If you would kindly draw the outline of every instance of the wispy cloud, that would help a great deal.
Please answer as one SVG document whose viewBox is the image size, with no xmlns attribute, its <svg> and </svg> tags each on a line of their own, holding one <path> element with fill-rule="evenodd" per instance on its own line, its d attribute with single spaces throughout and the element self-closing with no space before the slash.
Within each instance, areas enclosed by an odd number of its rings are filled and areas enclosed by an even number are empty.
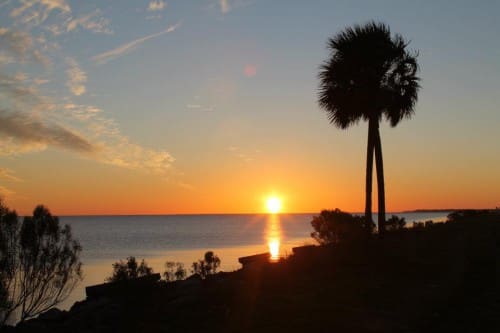
<svg viewBox="0 0 500 333">
<path fill-rule="evenodd" d="M 219 4 L 222 14 L 225 14 L 229 12 L 230 11 L 230 7 L 229 2 L 228 0 L 219 0 Z"/>
<path fill-rule="evenodd" d="M 186 106 L 186 107 L 188 110 L 200 111 L 214 111 L 215 109 L 215 105 L 207 105 L 201 101 L 200 96 L 194 96 L 193 100 L 195 101 L 190 103 L 189 102 Z"/>
<path fill-rule="evenodd" d="M 3 54 L 6 59 L 10 59 L 12 61 L 18 61 L 22 62 L 35 61 L 44 65 L 50 65 L 50 60 L 46 57 L 35 47 L 33 38 L 28 33 L 4 28 L 0 28 L 0 55 Z"/>
<path fill-rule="evenodd" d="M 206 111 L 213 111 L 215 110 L 215 106 L 211 105 L 210 106 L 206 106 L 199 104 L 188 104 L 186 105 L 187 109 L 193 110 Z"/>
<path fill-rule="evenodd" d="M 32 151 L 40 151 L 50 145 L 79 152 L 91 152 L 95 150 L 94 146 L 80 134 L 54 119 L 51 114 L 53 106 L 45 97 L 40 95 L 35 87 L 25 86 L 25 77 L 8 75 L 0 73 L 0 155 L 10 155 Z"/>
<path fill-rule="evenodd" d="M 90 13 L 76 18 L 72 18 L 67 21 L 66 27 L 66 31 L 69 32 L 76 30 L 80 27 L 90 31 L 96 33 L 112 34 L 113 32 L 110 27 L 110 20 L 102 16 L 102 12 L 98 9 Z"/>
<path fill-rule="evenodd" d="M 68 75 L 68 80 L 66 84 L 67 86 L 74 95 L 79 96 L 85 93 L 86 89 L 85 84 L 87 80 L 87 76 L 85 72 L 81 69 L 75 59 L 69 57 L 65 60 L 69 67 L 66 71 L 67 77 Z"/>
<path fill-rule="evenodd" d="M 17 106 L 21 105 L 29 107 L 33 107 L 37 104 L 43 104 L 44 102 L 42 98 L 36 94 L 35 89 L 31 87 L 24 85 L 23 82 L 14 76 L 7 75 L 0 72 L 0 95 L 2 98 L 0 101 L 0 107 Z"/>
<path fill-rule="evenodd" d="M 20 182 L 23 180 L 15 176 L 13 171 L 7 168 L 0 168 L 0 179 L 3 179 L 9 181 L 16 182 Z"/>
<path fill-rule="evenodd" d="M 142 170 L 162 175 L 168 174 L 171 170 L 172 165 L 175 160 L 173 156 L 168 152 L 164 150 L 147 148 L 134 143 L 126 136 L 122 134 L 118 126 L 114 120 L 105 117 L 100 109 L 94 106 L 70 104 L 65 104 L 64 108 L 68 117 L 74 119 L 87 130 L 87 137 L 91 138 L 99 150 L 97 154 L 92 155 L 93 158 L 103 163 L 125 168 L 132 169 Z"/>
<path fill-rule="evenodd" d="M 217 9 L 222 15 L 224 15 L 238 8 L 245 7 L 252 5 L 256 1 L 252 0 L 214 0 L 209 7 L 209 8 L 213 9 Z"/>
<path fill-rule="evenodd" d="M 16 112 L 10 112 L 6 110 L 0 110 L 0 135 L 18 140 L 23 143 L 32 144 L 36 146 L 51 145 L 61 148 L 72 150 L 79 152 L 88 153 L 94 152 L 97 148 L 79 134 L 64 127 L 58 124 L 44 121 L 44 119 L 37 119 L 35 115 Z"/>
<path fill-rule="evenodd" d="M 99 64 L 103 64 L 115 59 L 134 50 L 140 45 L 146 41 L 163 35 L 175 31 L 182 24 L 179 21 L 177 24 L 169 26 L 168 28 L 157 33 L 145 36 L 122 45 L 109 51 L 102 53 L 92 57 L 92 60 Z"/>
<path fill-rule="evenodd" d="M 11 190 L 6 187 L 2 186 L 0 186 L 0 197 L 8 197 L 12 195 L 13 194 L 15 194 L 15 192 Z"/>
<path fill-rule="evenodd" d="M 150 2 L 147 9 L 149 11 L 161 11 L 166 7 L 166 3 L 164 1 L 160 0 L 154 0 Z"/>
<path fill-rule="evenodd" d="M 252 152 L 243 152 L 243 151 L 240 147 L 234 146 L 229 146 L 227 149 L 233 157 L 234 157 L 248 163 L 253 161 L 255 155 L 260 153 L 260 150 L 256 149 Z"/>
<path fill-rule="evenodd" d="M 122 132 L 114 119 L 106 116 L 104 111 L 95 106 L 74 103 L 71 96 L 61 96 L 51 95 L 42 84 L 49 82 L 50 74 L 40 72 L 36 65 L 42 64 L 42 70 L 52 69 L 48 55 L 57 59 L 61 59 L 67 67 L 63 69 L 67 79 L 63 81 L 69 89 L 72 95 L 79 96 L 86 93 L 87 74 L 73 57 L 65 57 L 53 35 L 46 32 L 51 29 L 54 35 L 85 30 L 100 33 L 111 33 L 108 20 L 104 18 L 99 10 L 81 16 L 73 15 L 67 2 L 63 0 L 21 0 L 19 4 L 12 2 L 3 7 L 14 20 L 13 26 L 17 28 L 0 28 L 0 156 L 24 154 L 43 151 L 47 149 L 56 149 L 70 151 L 83 158 L 119 167 L 143 171 L 165 176 L 165 178 L 176 177 L 173 165 L 175 159 L 166 149 L 146 147 L 139 144 Z M 175 31 L 181 24 L 177 23 L 160 32 L 137 39 L 93 58 L 97 63 L 104 63 L 133 50 L 147 40 Z M 4 181 L 17 179 L 10 170 L 0 168 L 0 179 Z M 7 70 L 12 64 L 22 66 L 13 71 Z M 3 186 L 0 192 L 14 193 Z M 156 7 L 166 6 L 157 1 Z"/>
<path fill-rule="evenodd" d="M 68 13 L 72 11 L 68 3 L 64 0 L 20 0 L 21 5 L 15 8 L 10 12 L 10 16 L 14 19 L 18 20 L 23 24 L 35 26 L 39 25 L 45 21 L 51 13 L 53 11 L 58 10 L 64 13 Z"/>
</svg>

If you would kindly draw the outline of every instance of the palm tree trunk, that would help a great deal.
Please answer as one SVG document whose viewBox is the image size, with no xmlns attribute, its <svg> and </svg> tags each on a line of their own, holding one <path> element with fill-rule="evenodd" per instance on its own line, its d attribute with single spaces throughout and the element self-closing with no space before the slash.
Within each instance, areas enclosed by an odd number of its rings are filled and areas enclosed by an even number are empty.
<svg viewBox="0 0 500 333">
<path fill-rule="evenodd" d="M 375 142 L 374 138 L 376 121 L 374 120 L 369 120 L 368 129 L 367 152 L 366 176 L 365 193 L 365 220 L 367 225 L 371 225 L 373 220 L 372 219 L 372 182 L 373 166 L 374 146 Z"/>
<path fill-rule="evenodd" d="M 377 175 L 378 199 L 378 223 L 379 237 L 383 238 L 385 231 L 385 188 L 384 177 L 383 164 L 382 149 L 380 135 L 379 126 L 378 128 L 378 121 L 375 130 L 375 138 L 374 142 L 375 154 L 376 169 Z"/>
</svg>

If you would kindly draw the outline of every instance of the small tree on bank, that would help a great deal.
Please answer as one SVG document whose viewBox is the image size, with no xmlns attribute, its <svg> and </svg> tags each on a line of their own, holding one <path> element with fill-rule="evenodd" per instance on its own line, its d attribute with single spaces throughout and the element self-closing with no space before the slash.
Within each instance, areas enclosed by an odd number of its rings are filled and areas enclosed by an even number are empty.
<svg viewBox="0 0 500 333">
<path fill-rule="evenodd" d="M 22 224 L 19 224 L 19 220 L 16 212 L 9 209 L 0 200 L 0 324 L 4 324 L 11 318 L 12 314 L 18 312 L 21 322 L 37 315 L 64 301 L 71 293 L 82 278 L 81 262 L 79 258 L 81 247 L 78 241 L 73 238 L 70 225 L 60 226 L 58 217 L 52 216 L 49 210 L 41 205 L 37 206 L 33 212 L 33 216 L 24 218 Z"/>
<path fill-rule="evenodd" d="M 192 264 L 192 274 L 199 274 L 201 278 L 205 279 L 208 275 L 215 274 L 220 265 L 221 261 L 217 255 L 212 251 L 207 251 L 204 256 L 204 259 L 200 259 Z"/>
<path fill-rule="evenodd" d="M 182 280 L 186 278 L 186 269 L 185 269 L 183 264 L 179 262 L 166 261 L 165 266 L 165 271 L 163 274 L 165 281 L 169 282 Z"/>
<path fill-rule="evenodd" d="M 404 217 L 400 218 L 398 216 L 394 215 L 392 215 L 386 222 L 387 231 L 392 231 L 404 229 L 406 225 L 406 221 Z"/>
<path fill-rule="evenodd" d="M 150 275 L 154 273 L 152 268 L 148 266 L 144 259 L 138 264 L 134 256 L 128 257 L 126 262 L 121 260 L 113 264 L 113 272 L 111 276 L 105 279 L 108 282 L 116 282 L 129 280 L 141 277 Z"/>
</svg>

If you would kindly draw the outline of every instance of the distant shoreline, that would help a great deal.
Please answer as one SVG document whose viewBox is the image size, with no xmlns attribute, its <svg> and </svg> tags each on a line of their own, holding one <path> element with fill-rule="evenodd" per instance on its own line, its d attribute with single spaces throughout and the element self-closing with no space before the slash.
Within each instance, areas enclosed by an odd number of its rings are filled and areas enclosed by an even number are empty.
<svg viewBox="0 0 500 333">
<path fill-rule="evenodd" d="M 91 214 L 87 215 L 83 214 L 79 214 L 59 215 L 59 217 L 136 217 L 159 216 L 214 216 L 218 215 L 225 216 L 235 216 L 258 215 L 271 215 L 268 213 L 174 213 L 172 214 L 99 214 Z M 414 209 L 416 210 L 392 211 L 394 212 L 389 211 L 385 214 L 429 213 L 433 213 L 450 212 L 462 210 L 470 210 L 468 209 Z M 317 215 L 320 211 L 316 212 L 293 212 L 281 213 L 277 215 Z M 349 212 L 349 213 L 358 215 L 362 215 L 365 213 L 360 211 L 361 212 Z M 377 211 L 373 211 L 372 214 L 377 214 Z M 477 210 L 484 210 L 482 209 L 474 209 Z"/>
<path fill-rule="evenodd" d="M 461 210 L 468 210 L 466 209 L 458 209 L 454 208 L 456 209 L 424 209 L 406 210 L 398 212 L 399 213 L 434 213 L 451 212 Z"/>
</svg>

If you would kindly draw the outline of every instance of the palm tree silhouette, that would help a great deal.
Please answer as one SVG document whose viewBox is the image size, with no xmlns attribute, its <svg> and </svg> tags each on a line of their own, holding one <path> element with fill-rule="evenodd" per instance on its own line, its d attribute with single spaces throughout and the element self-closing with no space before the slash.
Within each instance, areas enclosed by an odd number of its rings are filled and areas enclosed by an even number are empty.
<svg viewBox="0 0 500 333">
<path fill-rule="evenodd" d="M 399 33 L 391 37 L 390 27 L 382 23 L 370 22 L 364 25 L 357 25 L 345 29 L 328 40 L 328 47 L 330 51 L 330 58 L 321 65 L 319 75 L 320 80 L 318 102 L 321 108 L 325 110 L 331 123 L 342 129 L 346 129 L 350 126 L 356 124 L 362 119 L 368 122 L 365 217 L 367 223 L 372 221 L 371 195 L 372 189 L 373 156 L 375 155 L 377 173 L 378 195 L 378 222 L 379 236 L 383 236 L 385 229 L 385 193 L 382 150 L 379 128 L 379 124 L 384 116 L 394 128 L 404 118 L 410 118 L 414 112 L 419 88 L 418 66 L 416 59 L 419 53 L 406 50 L 408 44 Z"/>
</svg>

